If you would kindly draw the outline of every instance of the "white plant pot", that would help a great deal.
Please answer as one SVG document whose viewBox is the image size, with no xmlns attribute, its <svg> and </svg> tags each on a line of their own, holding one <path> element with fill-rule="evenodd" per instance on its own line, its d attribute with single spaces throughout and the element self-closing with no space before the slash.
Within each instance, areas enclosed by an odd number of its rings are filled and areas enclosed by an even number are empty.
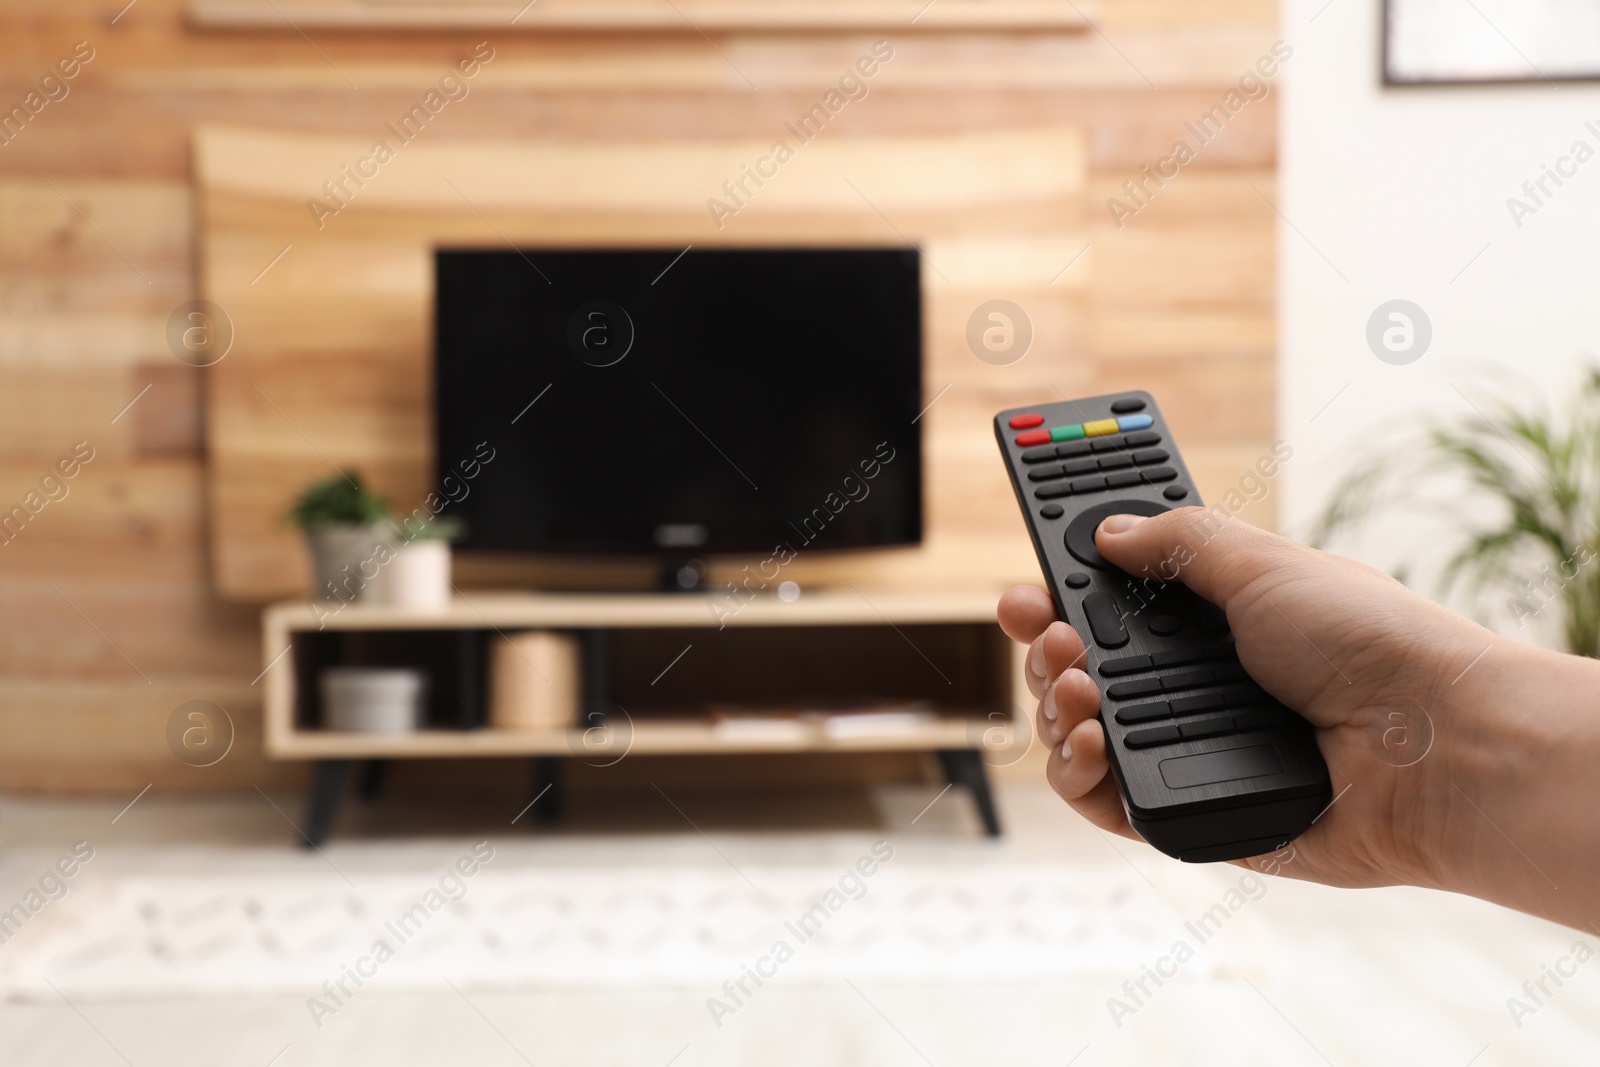
<svg viewBox="0 0 1600 1067">
<path fill-rule="evenodd" d="M 323 599 L 346 601 L 372 601 L 377 599 L 376 577 L 381 573 L 384 553 L 379 546 L 391 544 L 393 534 L 385 526 L 336 525 L 311 528 L 305 533 L 312 560 L 313 596 Z"/>
<path fill-rule="evenodd" d="M 426 675 L 420 670 L 400 668 L 371 668 L 336 667 L 323 670 L 319 676 L 323 724 L 327 730 L 368 734 L 404 734 L 416 731 L 423 721 Z"/>
<path fill-rule="evenodd" d="M 395 548 L 393 557 L 383 569 L 380 580 L 382 602 L 402 607 L 417 609 L 436 609 L 449 606 L 451 591 L 451 554 L 448 542 L 441 540 L 417 540 Z"/>
</svg>

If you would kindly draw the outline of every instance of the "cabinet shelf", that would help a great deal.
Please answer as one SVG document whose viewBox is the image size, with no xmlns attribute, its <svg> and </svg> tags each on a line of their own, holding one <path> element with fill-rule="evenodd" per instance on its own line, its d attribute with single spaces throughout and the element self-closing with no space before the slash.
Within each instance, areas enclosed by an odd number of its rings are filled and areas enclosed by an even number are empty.
<svg viewBox="0 0 1600 1067">
<path fill-rule="evenodd" d="M 305 834 L 314 843 L 325 835 L 352 762 L 406 759 L 531 758 L 553 777 L 564 758 L 604 767 L 626 758 L 724 754 L 935 752 L 952 779 L 972 787 L 990 833 L 999 832 L 983 766 L 984 749 L 1008 754 L 1030 738 L 1016 695 L 1025 692 L 1022 651 L 1006 639 L 994 622 L 995 595 L 987 593 L 922 594 L 850 591 L 809 593 L 793 603 L 765 596 L 741 603 L 694 595 L 470 593 L 435 611 L 369 605 L 282 603 L 266 609 L 263 628 L 265 750 L 274 759 L 318 762 Z M 488 725 L 465 713 L 486 689 L 481 650 L 485 640 L 528 629 L 581 634 L 583 691 L 580 724 L 567 729 L 527 730 Z M 320 728 L 315 681 L 320 669 L 331 666 L 420 666 L 435 679 L 428 729 L 393 735 L 338 732 Z M 885 724 L 881 732 L 831 734 L 818 718 L 798 717 L 790 729 L 716 720 L 715 711 L 815 708 L 868 711 L 925 708 L 928 717 Z M 455 717 L 471 728 L 439 728 Z"/>
</svg>

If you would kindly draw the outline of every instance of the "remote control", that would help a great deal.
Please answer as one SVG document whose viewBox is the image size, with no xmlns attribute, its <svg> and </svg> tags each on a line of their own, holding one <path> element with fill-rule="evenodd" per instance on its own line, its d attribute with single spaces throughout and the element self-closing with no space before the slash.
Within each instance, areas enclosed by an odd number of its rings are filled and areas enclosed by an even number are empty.
<svg viewBox="0 0 1600 1067">
<path fill-rule="evenodd" d="M 1180 584 L 1119 571 L 1096 551 L 1094 532 L 1107 515 L 1122 513 L 1148 516 L 1202 502 L 1151 395 L 1129 392 L 1007 410 L 996 416 L 995 431 L 1059 617 L 1079 631 L 1087 650 L 1085 669 L 1100 687 L 1108 756 L 1130 824 L 1150 845 L 1185 862 L 1214 862 L 1276 851 L 1309 827 L 1331 800 L 1331 782 L 1311 726 L 1252 681 L 1239 663 L 1224 612 Z"/>
</svg>

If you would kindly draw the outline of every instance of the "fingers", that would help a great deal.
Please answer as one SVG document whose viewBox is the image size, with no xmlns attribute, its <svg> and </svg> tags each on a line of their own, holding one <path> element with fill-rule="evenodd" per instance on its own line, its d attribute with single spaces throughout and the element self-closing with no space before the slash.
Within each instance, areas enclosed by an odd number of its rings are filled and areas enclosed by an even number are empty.
<svg viewBox="0 0 1600 1067">
<path fill-rule="evenodd" d="M 1059 621 L 1053 621 L 1031 645 L 1025 660 L 1028 685 L 1033 695 L 1042 697 L 1050 683 L 1069 668 L 1083 666 L 1085 662 L 1084 644 L 1074 629 Z"/>
<path fill-rule="evenodd" d="M 1160 581 L 1180 580 L 1211 603 L 1226 606 L 1231 598 L 1274 569 L 1311 554 L 1315 551 L 1221 513 L 1201 507 L 1186 507 L 1154 516 L 1113 515 L 1102 522 L 1096 533 L 1096 545 L 1106 558 L 1127 573 Z"/>
<path fill-rule="evenodd" d="M 1129 825 L 1114 781 L 1109 774 L 1104 730 L 1098 721 L 1090 719 L 1079 723 L 1070 733 L 1064 743 L 1052 751 L 1047 767 L 1047 778 L 1053 789 L 1079 813 L 1100 829 L 1131 837 L 1136 837 Z"/>
<path fill-rule="evenodd" d="M 1057 617 L 1054 605 L 1045 589 L 1033 586 L 1017 586 L 1010 589 L 1000 598 L 998 609 L 998 621 L 1003 631 L 1014 640 L 1022 644 L 1028 644 L 1034 641 Z"/>
<path fill-rule="evenodd" d="M 1100 693 L 1088 675 L 1081 668 L 1068 668 L 1047 688 L 1041 699 L 1037 717 L 1038 735 L 1042 744 L 1049 748 L 1057 748 L 1080 723 L 1097 715 L 1100 704 Z"/>
</svg>

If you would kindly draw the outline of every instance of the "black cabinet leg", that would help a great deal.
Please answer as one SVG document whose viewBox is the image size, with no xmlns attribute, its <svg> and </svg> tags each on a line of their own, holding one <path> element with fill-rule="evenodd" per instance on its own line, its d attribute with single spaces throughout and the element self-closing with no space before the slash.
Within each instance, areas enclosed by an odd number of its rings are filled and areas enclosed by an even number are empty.
<svg viewBox="0 0 1600 1067">
<path fill-rule="evenodd" d="M 388 779 L 392 766 L 392 761 L 387 759 L 372 759 L 364 762 L 359 788 L 360 797 L 367 800 L 375 799 L 382 791 Z"/>
<path fill-rule="evenodd" d="M 1001 831 L 993 795 L 986 767 L 980 749 L 939 750 L 937 754 L 947 779 L 952 785 L 965 786 L 971 793 L 987 835 L 991 837 L 999 837 Z"/>
<path fill-rule="evenodd" d="M 319 847 L 326 839 L 343 798 L 353 764 L 349 759 L 320 760 L 316 766 L 308 798 L 301 843 L 304 848 Z"/>
<path fill-rule="evenodd" d="M 563 804 L 563 786 L 562 782 L 564 765 L 560 756 L 539 756 L 532 759 L 534 801 L 531 814 L 538 822 L 547 824 L 557 821 L 561 816 Z"/>
</svg>

